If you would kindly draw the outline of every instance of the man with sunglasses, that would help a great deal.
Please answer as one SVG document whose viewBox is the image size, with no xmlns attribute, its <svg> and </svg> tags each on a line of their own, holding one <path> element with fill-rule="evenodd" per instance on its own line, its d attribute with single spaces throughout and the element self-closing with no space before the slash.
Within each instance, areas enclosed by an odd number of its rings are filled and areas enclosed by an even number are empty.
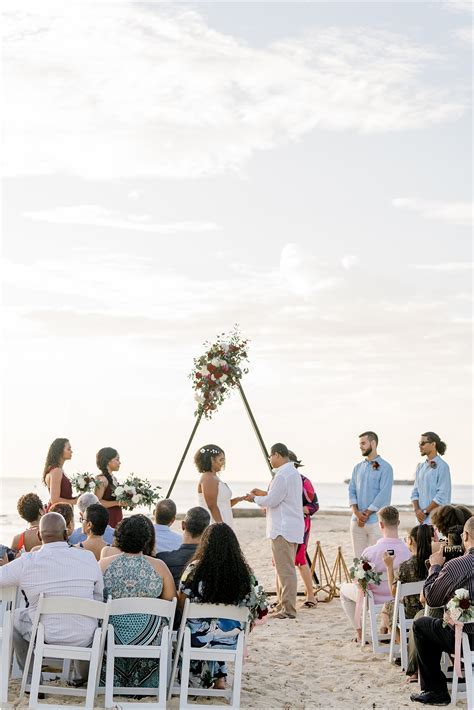
<svg viewBox="0 0 474 710">
<path fill-rule="evenodd" d="M 426 432 L 421 435 L 419 445 L 420 455 L 426 457 L 424 461 L 416 466 L 415 481 L 411 496 L 412 503 L 416 518 L 420 524 L 431 524 L 431 512 L 437 507 L 451 503 L 451 481 L 449 465 L 440 457 L 446 450 L 446 445 L 435 432 Z"/>
</svg>

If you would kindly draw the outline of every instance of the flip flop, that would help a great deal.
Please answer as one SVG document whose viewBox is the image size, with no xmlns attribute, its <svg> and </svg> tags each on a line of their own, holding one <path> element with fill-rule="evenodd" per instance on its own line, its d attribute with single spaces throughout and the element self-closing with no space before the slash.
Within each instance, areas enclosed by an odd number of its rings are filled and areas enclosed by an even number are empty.
<svg viewBox="0 0 474 710">
<path fill-rule="evenodd" d="M 317 606 L 317 602 L 309 601 L 305 601 L 302 605 L 302 607 L 309 608 L 314 608 Z"/>
</svg>

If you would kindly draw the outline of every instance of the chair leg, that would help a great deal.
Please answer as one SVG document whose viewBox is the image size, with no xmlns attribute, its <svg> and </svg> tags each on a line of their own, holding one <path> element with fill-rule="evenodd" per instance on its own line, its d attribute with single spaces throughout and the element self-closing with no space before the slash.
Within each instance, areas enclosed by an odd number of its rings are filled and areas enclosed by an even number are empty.
<svg viewBox="0 0 474 710">
<path fill-rule="evenodd" d="M 44 646 L 44 631 L 41 624 L 38 628 L 34 653 L 34 660 L 30 690 L 29 708 L 32 710 L 37 707 L 39 689 Z M 25 665 L 25 673 L 29 672 Z"/>
<path fill-rule="evenodd" d="M 231 701 L 230 706 L 236 710 L 240 709 L 240 703 L 241 687 L 243 663 L 244 645 L 244 632 L 241 631 L 238 638 L 234 671 L 234 676 L 232 690 Z"/>
<path fill-rule="evenodd" d="M 98 665 L 100 661 L 99 656 L 99 651 L 101 630 L 97 629 L 95 633 L 92 645 L 91 654 L 89 665 L 89 669 L 87 687 L 85 706 L 84 705 L 85 710 L 94 710 L 94 706 L 96 691 L 96 678 Z"/>
<path fill-rule="evenodd" d="M 113 697 L 114 675 L 114 631 L 109 626 L 107 644 L 106 667 L 105 692 L 105 708 L 112 708 L 114 704 Z"/>
<path fill-rule="evenodd" d="M 362 604 L 363 604 L 362 613 L 362 619 L 361 640 L 360 645 L 362 649 L 365 645 L 366 635 L 367 613 L 367 598 L 368 597 L 364 596 Z"/>
<path fill-rule="evenodd" d="M 190 651 L 191 637 L 189 628 L 185 628 L 182 653 L 181 679 L 180 688 L 180 703 L 179 705 L 180 709 L 188 707 L 188 697 L 190 669 Z"/>
<path fill-rule="evenodd" d="M 168 627 L 164 627 L 162 634 L 162 637 L 159 664 L 159 682 L 157 690 L 157 699 L 158 707 L 166 710 L 167 684 L 168 670 L 169 638 L 170 640 Z"/>
</svg>

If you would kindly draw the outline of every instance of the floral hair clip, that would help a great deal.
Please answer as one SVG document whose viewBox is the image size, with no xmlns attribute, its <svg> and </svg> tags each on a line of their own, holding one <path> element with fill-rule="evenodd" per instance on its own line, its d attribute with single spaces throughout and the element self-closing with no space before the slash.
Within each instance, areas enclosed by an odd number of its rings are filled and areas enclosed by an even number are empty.
<svg viewBox="0 0 474 710">
<path fill-rule="evenodd" d="M 210 453 L 208 454 L 215 455 L 221 453 L 219 450 L 215 449 L 211 449 L 201 448 L 200 451 L 201 454 Z"/>
<path fill-rule="evenodd" d="M 433 469 L 437 468 L 437 464 L 436 461 L 432 460 L 431 462 L 430 460 L 430 467 Z"/>
<path fill-rule="evenodd" d="M 372 464 L 372 468 L 373 470 L 377 470 L 381 467 L 380 466 L 379 462 L 375 461 L 373 461 Z"/>
</svg>

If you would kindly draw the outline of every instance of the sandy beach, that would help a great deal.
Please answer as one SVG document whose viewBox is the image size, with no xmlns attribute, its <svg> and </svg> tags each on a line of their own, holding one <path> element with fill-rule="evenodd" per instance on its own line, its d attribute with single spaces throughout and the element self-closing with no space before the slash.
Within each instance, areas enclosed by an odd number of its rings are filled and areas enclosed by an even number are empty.
<svg viewBox="0 0 474 710">
<path fill-rule="evenodd" d="M 352 632 L 343 614 L 339 600 L 335 599 L 329 603 L 320 603 L 316 609 L 300 610 L 296 620 L 271 620 L 255 628 L 250 637 L 248 655 L 244 668 L 241 701 L 241 708 L 295 710 L 320 707 L 339 708 L 386 708 L 413 707 L 408 695 L 418 686 L 407 685 L 405 677 L 397 666 L 390 665 L 386 656 L 373 656 L 369 645 L 363 650 L 350 643 Z M 269 541 L 265 540 L 265 519 L 260 518 L 237 518 L 236 531 L 249 561 L 267 590 L 274 590 L 274 583 Z M 320 541 L 331 568 L 340 544 L 348 566 L 352 558 L 348 533 L 349 515 L 326 514 L 318 512 L 313 519 L 310 547 L 310 556 L 314 553 L 316 540 Z M 26 698 L 19 704 L 16 698 L 20 682 L 12 681 L 10 687 L 10 701 L 14 707 L 26 708 L 28 704 Z M 400 534 L 404 533 L 414 522 L 412 514 L 402 512 Z M 76 699 L 64 698 L 64 704 L 76 704 Z M 174 710 L 178 708 L 178 699 L 174 698 L 170 706 Z M 99 696 L 96 707 L 104 707 L 103 697 Z M 201 702 L 212 702 L 206 698 Z"/>
</svg>

